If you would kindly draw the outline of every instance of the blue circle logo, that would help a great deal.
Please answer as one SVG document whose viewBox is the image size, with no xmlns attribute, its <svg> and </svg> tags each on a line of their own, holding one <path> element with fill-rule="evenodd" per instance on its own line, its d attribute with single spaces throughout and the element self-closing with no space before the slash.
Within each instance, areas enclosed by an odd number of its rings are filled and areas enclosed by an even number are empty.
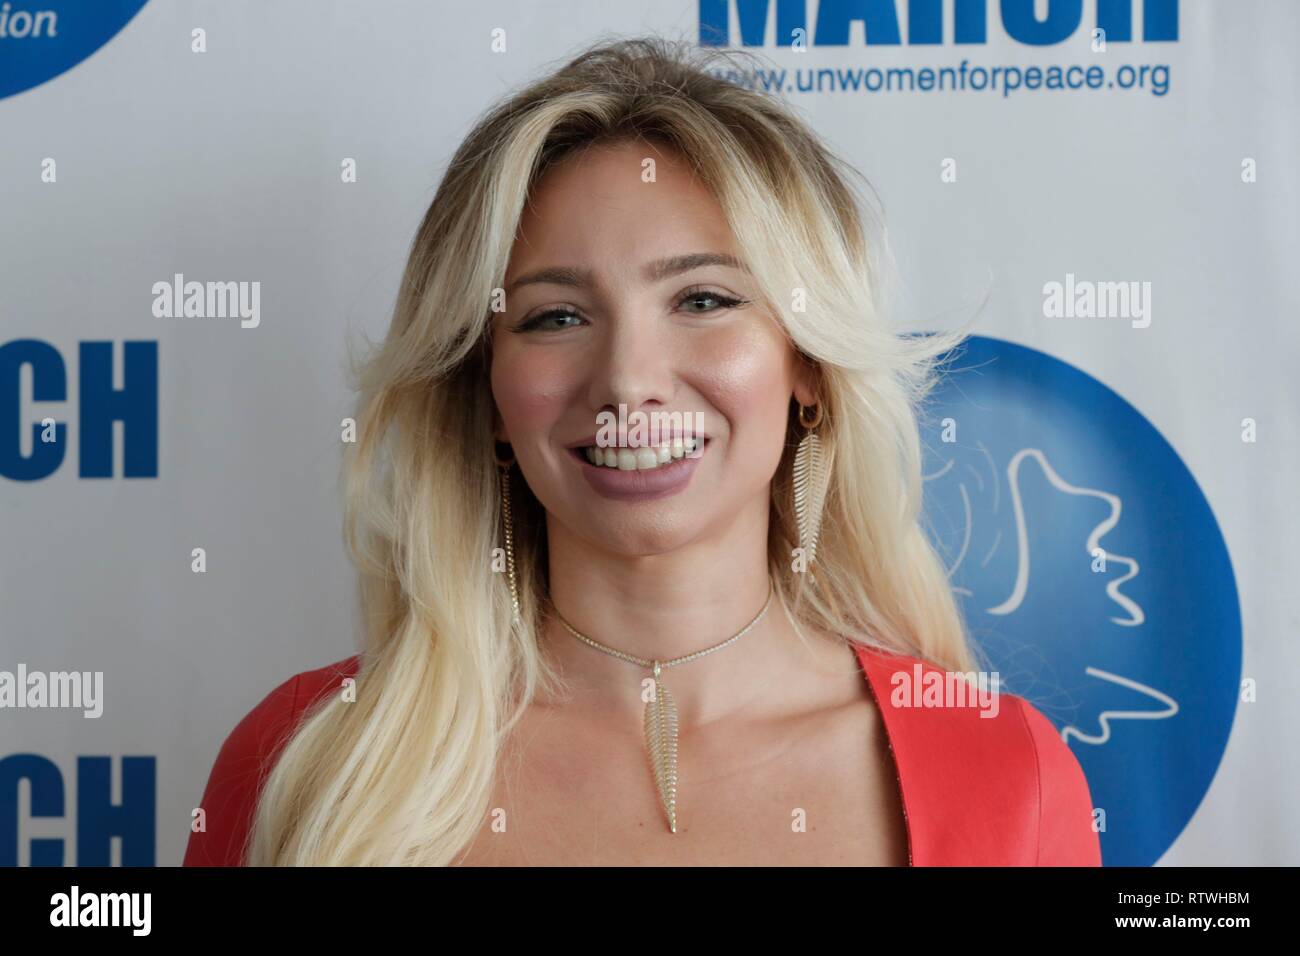
<svg viewBox="0 0 1300 956">
<path fill-rule="evenodd" d="M 1241 681 L 1242 633 L 1237 589 L 1227 548 L 1211 509 L 1192 475 L 1171 446 L 1136 409 L 1096 379 L 1044 352 L 977 335 L 948 356 L 947 373 L 931 397 L 923 429 L 927 529 L 944 560 L 973 638 L 999 676 L 1001 689 L 1022 696 L 1052 720 L 1085 770 L 1094 807 L 1104 812 L 1101 846 L 1106 865 L 1152 866 L 1183 831 L 1210 785 L 1227 744 Z"/>
<path fill-rule="evenodd" d="M 5 0 L 0 5 L 0 98 L 11 96 L 39 85 L 71 69 L 107 43 L 126 25 L 148 0 L 98 0 L 90 4 L 82 0 Z"/>
</svg>

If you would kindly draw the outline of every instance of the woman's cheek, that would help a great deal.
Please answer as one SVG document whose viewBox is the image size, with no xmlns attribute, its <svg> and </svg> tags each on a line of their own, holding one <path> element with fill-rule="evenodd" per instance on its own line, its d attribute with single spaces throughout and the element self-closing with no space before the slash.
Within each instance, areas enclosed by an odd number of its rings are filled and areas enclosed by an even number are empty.
<svg viewBox="0 0 1300 956">
<path fill-rule="evenodd" d="M 533 353 L 501 358 L 494 363 L 492 377 L 493 393 L 508 429 L 526 433 L 546 430 L 561 417 L 573 391 L 575 377 L 569 363 Z"/>
<path fill-rule="evenodd" d="M 784 358 L 784 341 L 775 341 L 758 327 L 759 323 L 750 323 L 745 326 L 726 330 L 730 334 L 717 336 L 705 342 L 697 353 L 700 388 L 717 410 L 733 421 L 733 428 L 749 417 L 764 418 L 764 409 L 779 405 L 783 415 L 788 406 L 788 395 L 790 388 L 788 365 Z"/>
<path fill-rule="evenodd" d="M 701 361 L 695 384 L 711 407 L 726 420 L 728 470 L 739 484 L 757 487 L 771 480 L 783 456 L 790 395 L 794 385 L 785 340 L 771 335 L 757 321 L 728 336 L 720 335 L 700 351 Z M 718 424 L 705 421 L 706 428 L 718 429 Z"/>
</svg>

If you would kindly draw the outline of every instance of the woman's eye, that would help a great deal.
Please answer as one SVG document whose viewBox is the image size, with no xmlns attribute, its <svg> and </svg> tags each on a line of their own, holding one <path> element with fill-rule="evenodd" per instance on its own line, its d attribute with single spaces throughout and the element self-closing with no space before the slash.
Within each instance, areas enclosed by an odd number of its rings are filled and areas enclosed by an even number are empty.
<svg viewBox="0 0 1300 956">
<path fill-rule="evenodd" d="M 698 313 L 713 311 L 724 308 L 733 308 L 746 303 L 739 299 L 719 293 L 703 290 L 692 290 L 685 294 L 679 304 L 686 305 L 703 301 L 713 301 L 714 305 L 701 309 L 688 308 L 687 311 L 694 311 Z"/>
<path fill-rule="evenodd" d="M 545 331 L 561 330 L 572 326 L 564 325 L 543 327 L 543 323 L 553 319 L 578 319 L 577 314 L 569 310 L 557 309 L 548 311 L 526 320 L 516 327 L 515 331 L 531 331 L 539 328 Z"/>
<path fill-rule="evenodd" d="M 722 293 L 703 290 L 690 290 L 678 300 L 678 308 L 686 307 L 686 311 L 698 314 L 705 314 L 715 311 L 734 308 L 748 304 L 748 300 L 738 299 Z M 513 328 L 515 332 L 545 331 L 561 331 L 582 323 L 581 316 L 571 309 L 558 308 L 546 311 L 523 321 Z M 692 307 L 703 302 L 703 308 Z M 567 323 L 563 320 L 574 320 Z"/>
</svg>

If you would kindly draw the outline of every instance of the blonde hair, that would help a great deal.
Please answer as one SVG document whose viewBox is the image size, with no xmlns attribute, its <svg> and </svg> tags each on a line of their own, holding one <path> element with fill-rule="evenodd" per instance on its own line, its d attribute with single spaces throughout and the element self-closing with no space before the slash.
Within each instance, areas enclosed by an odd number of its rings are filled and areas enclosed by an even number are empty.
<svg viewBox="0 0 1300 956">
<path fill-rule="evenodd" d="M 903 336 L 883 321 L 878 282 L 883 262 L 864 197 L 849 186 L 852 167 L 835 157 L 785 103 L 714 75 L 748 54 L 645 38 L 598 43 L 496 107 L 473 129 L 456 153 L 415 237 L 389 331 L 359 372 L 358 438 L 345 460 L 346 537 L 359 573 L 365 637 L 354 702 L 327 697 L 284 747 L 261 792 L 246 861 L 254 865 L 441 865 L 456 861 L 486 821 L 501 744 L 538 690 L 560 686 L 538 643 L 548 586 L 543 511 L 514 468 L 511 481 L 521 623 L 514 625 L 507 576 L 493 571 L 493 549 L 503 544 L 498 470 L 495 465 L 487 345 L 493 291 L 502 284 L 525 199 L 543 171 L 580 148 L 638 138 L 668 143 L 688 159 L 724 209 L 742 258 L 799 355 L 815 367 L 823 419 L 819 431 L 831 473 L 812 584 L 790 566 L 798 538 L 792 507 L 792 456 L 801 432 L 793 402 L 784 457 L 773 479 L 768 559 L 781 604 L 795 625 L 925 658 L 943 667 L 968 672 L 976 666 L 945 571 L 921 528 L 922 479 L 918 413 L 936 378 L 938 356 L 957 345 L 963 335 Z"/>
</svg>

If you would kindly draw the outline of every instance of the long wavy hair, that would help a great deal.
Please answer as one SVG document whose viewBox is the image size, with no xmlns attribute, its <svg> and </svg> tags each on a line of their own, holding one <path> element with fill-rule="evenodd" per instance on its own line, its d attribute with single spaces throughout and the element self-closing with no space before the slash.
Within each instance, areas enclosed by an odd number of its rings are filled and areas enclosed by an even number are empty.
<svg viewBox="0 0 1300 956">
<path fill-rule="evenodd" d="M 657 37 L 600 42 L 490 110 L 458 148 L 414 239 L 389 330 L 358 367 L 358 439 L 345 453 L 346 539 L 359 575 L 364 641 L 353 702 L 332 694 L 312 711 L 284 747 L 261 792 L 246 857 L 251 865 L 441 865 L 455 862 L 485 824 L 502 742 L 539 690 L 563 688 L 538 639 L 549 606 L 544 511 L 515 468 L 511 477 L 520 622 L 513 622 L 508 577 L 493 568 L 504 535 L 489 378 L 491 310 L 530 190 L 546 169 L 584 147 L 639 138 L 672 146 L 691 162 L 724 211 L 742 257 L 797 354 L 814 367 L 824 416 L 819 430 L 830 473 L 813 583 L 791 567 L 798 536 L 792 505 L 792 458 L 802 432 L 792 400 L 784 455 L 771 484 L 769 562 L 780 605 L 801 637 L 812 627 L 854 642 L 919 656 L 952 670 L 971 671 L 976 663 L 944 568 L 923 530 L 920 413 L 947 354 L 963 334 L 905 335 L 884 321 L 881 290 L 888 261 L 873 192 L 853 188 L 857 172 L 833 154 L 783 101 L 727 79 L 750 62 L 750 52 L 699 48 Z"/>
</svg>

